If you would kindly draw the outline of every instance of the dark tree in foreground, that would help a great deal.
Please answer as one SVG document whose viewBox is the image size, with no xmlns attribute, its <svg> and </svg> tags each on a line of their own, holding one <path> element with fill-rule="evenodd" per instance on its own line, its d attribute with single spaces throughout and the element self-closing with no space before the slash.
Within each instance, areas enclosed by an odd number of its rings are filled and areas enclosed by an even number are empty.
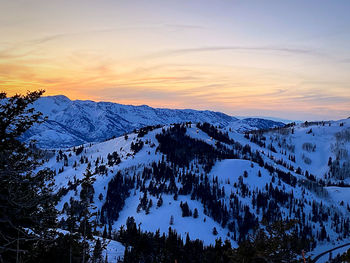
<svg viewBox="0 0 350 263">
<path fill-rule="evenodd" d="M 37 91 L 35 92 L 28 92 L 27 95 L 16 95 L 12 97 L 7 97 L 5 93 L 0 93 L 0 262 L 11 262 L 36 261 L 35 257 L 50 245 L 53 238 L 53 232 L 47 230 L 53 228 L 56 222 L 56 215 L 53 198 L 51 191 L 49 182 L 53 174 L 50 170 L 41 170 L 37 172 L 33 172 L 38 164 L 37 151 L 21 142 L 17 139 L 35 123 L 39 121 L 41 114 L 35 111 L 30 105 L 38 99 L 43 93 L 43 91 Z"/>
</svg>

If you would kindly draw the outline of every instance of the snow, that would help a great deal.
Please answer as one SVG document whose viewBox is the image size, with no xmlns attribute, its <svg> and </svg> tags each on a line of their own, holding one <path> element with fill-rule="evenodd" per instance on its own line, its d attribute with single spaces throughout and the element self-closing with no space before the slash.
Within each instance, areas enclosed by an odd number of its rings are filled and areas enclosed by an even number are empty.
<svg viewBox="0 0 350 263">
<path fill-rule="evenodd" d="M 341 202 L 344 202 L 344 206 L 345 208 L 348 203 L 350 206 L 350 187 L 337 187 L 332 186 L 328 187 L 325 187 L 325 188 L 328 192 L 331 198 L 332 198 L 339 206 Z"/>
<path fill-rule="evenodd" d="M 205 142 L 210 145 L 215 146 L 215 140 L 214 140 L 206 134 L 206 133 L 199 129 L 194 126 L 196 125 L 193 125 L 189 128 L 187 128 L 186 135 L 194 139 L 200 140 Z"/>
<path fill-rule="evenodd" d="M 248 177 L 243 179 L 245 183 L 249 185 L 252 189 L 264 187 L 266 183 L 268 183 L 272 180 L 268 173 L 264 168 L 259 167 L 259 165 L 253 162 L 247 160 L 235 159 L 225 159 L 227 160 L 220 161 L 216 163 L 211 172 L 212 177 L 218 176 L 222 183 L 230 179 L 232 185 L 235 181 L 237 184 L 239 176 L 243 176 L 244 171 L 248 171 Z M 262 176 L 258 178 L 258 174 L 259 170 L 261 172 Z M 253 167 L 250 166 L 253 165 Z"/>
<path fill-rule="evenodd" d="M 89 255 L 92 256 L 93 254 L 94 248 L 97 240 L 101 240 L 102 249 L 103 247 L 102 256 L 103 260 L 105 259 L 107 254 L 108 263 L 113 263 L 117 262 L 118 259 L 123 259 L 125 247 L 119 242 L 114 240 L 98 237 L 100 236 L 93 236 L 92 240 L 87 239 L 86 242 L 88 243 L 89 249 Z M 66 235 L 70 232 L 62 229 L 55 229 L 56 232 Z M 81 238 L 82 242 L 83 238 Z"/>
<path fill-rule="evenodd" d="M 344 253 L 348 250 L 350 246 L 345 246 L 347 247 L 340 248 L 335 250 L 331 252 L 332 256 L 330 257 L 333 259 L 338 255 L 342 255 Z M 325 263 L 329 262 L 330 254 L 328 253 L 318 259 L 317 263 Z"/>
<path fill-rule="evenodd" d="M 124 255 L 125 247 L 119 242 L 113 240 L 98 238 L 100 239 L 102 244 L 106 246 L 102 254 L 102 258 L 105 259 L 107 254 L 108 262 L 113 263 L 117 262 L 118 259 L 122 259 Z"/>
<path fill-rule="evenodd" d="M 176 230 L 185 240 L 187 233 L 188 233 L 191 240 L 199 239 L 204 241 L 205 245 L 215 244 L 215 240 L 220 237 L 223 241 L 228 239 L 227 234 L 228 230 L 223 228 L 211 218 L 205 215 L 204 214 L 202 203 L 191 199 L 187 196 L 183 196 L 179 195 L 176 202 L 171 195 L 162 195 L 163 200 L 163 204 L 160 208 L 156 207 L 157 199 L 152 198 L 153 206 L 150 210 L 150 214 L 146 215 L 144 210 L 137 213 L 137 207 L 139 203 L 139 199 L 141 196 L 138 191 L 135 196 L 133 195 L 127 199 L 124 209 L 121 211 L 119 219 L 113 226 L 114 229 L 118 229 L 125 224 L 128 217 L 133 216 L 137 225 L 141 224 L 140 226 L 142 230 L 154 232 L 160 230 L 161 235 L 163 233 L 167 234 L 170 227 Z M 198 218 L 188 217 L 182 217 L 182 214 L 180 206 L 181 201 L 188 203 L 189 207 L 192 213 L 196 207 L 198 211 Z M 213 235 L 212 231 L 214 227 L 218 230 L 218 235 Z M 174 219 L 174 224 L 170 226 L 170 219 L 172 215 Z M 235 246 L 235 241 L 231 241 Z"/>
<path fill-rule="evenodd" d="M 92 177 L 96 179 L 93 185 L 95 190 L 94 201 L 92 209 L 95 212 L 102 209 L 109 182 L 118 171 L 128 174 L 138 173 L 153 162 L 159 162 L 162 157 L 160 153 L 156 153 L 158 142 L 155 136 L 161 132 L 162 128 L 151 131 L 142 138 L 138 138 L 136 133 L 128 134 L 128 140 L 123 136 L 99 143 L 84 145 L 84 151 L 77 157 L 72 148 L 62 150 L 68 156 L 69 164 L 62 173 L 58 173 L 55 177 L 55 191 L 68 186 L 69 181 L 73 182 L 74 176 L 77 180 L 82 179 L 87 167 L 86 163 L 79 163 L 81 156 L 87 156 L 93 167 L 96 160 L 103 158 L 105 164 L 109 153 L 117 151 L 121 159 L 121 163 L 110 167 L 107 165 L 108 173 L 104 175 L 97 174 Z M 228 131 L 230 137 L 244 145 L 248 143 L 253 151 L 258 150 L 265 161 L 283 171 L 289 172 L 288 169 L 275 162 L 280 159 L 296 167 L 300 166 L 303 171 L 307 170 L 318 178 L 322 178 L 329 171 L 328 162 L 329 155 L 334 157 L 331 146 L 336 143 L 335 134 L 339 131 L 350 128 L 350 120 L 334 121 L 331 126 L 313 125 L 305 127 L 301 124 L 294 127 L 295 132 L 284 135 L 273 131 L 266 133 L 266 146 L 271 142 L 278 152 L 274 153 L 251 142 L 229 125 L 223 128 L 223 131 Z M 129 216 L 133 216 L 143 231 L 150 231 L 154 232 L 159 229 L 161 233 L 168 233 L 169 227 L 173 228 L 185 239 L 188 232 L 191 239 L 202 239 L 205 245 L 214 244 L 217 238 L 230 239 L 233 246 L 237 246 L 236 242 L 227 236 L 228 230 L 204 214 L 203 206 L 199 201 L 191 200 L 189 196 L 178 195 L 178 200 L 174 200 L 172 195 L 162 195 L 163 205 L 157 209 L 157 199 L 149 195 L 153 202 L 153 206 L 148 215 L 142 210 L 137 214 L 137 208 L 140 198 L 143 194 L 132 189 L 130 197 L 126 199 L 125 206 L 120 213 L 119 219 L 113 225 L 113 230 L 118 230 L 126 221 Z M 310 190 L 305 189 L 304 184 L 306 180 L 304 176 L 291 172 L 298 180 L 298 185 L 294 188 L 277 179 L 272 183 L 273 176 L 266 170 L 250 160 L 232 159 L 217 161 L 209 174 L 211 181 L 216 177 L 225 190 L 226 196 L 223 201 L 228 204 L 230 191 L 236 193 L 240 180 L 248 187 L 250 191 L 263 190 L 266 184 L 271 184 L 275 187 L 289 193 L 293 191 L 294 197 L 300 200 L 305 204 L 304 211 L 306 215 L 312 214 L 311 201 L 321 202 L 333 212 L 338 210 L 345 218 L 349 213 L 346 208 L 346 204 L 349 203 L 350 188 L 326 187 L 328 196 L 322 196 Z M 325 225 L 332 241 L 320 243 L 312 253 L 314 255 L 344 242 L 347 240 L 337 240 L 337 236 L 330 228 L 329 221 Z M 192 124 L 187 130 L 186 135 L 215 146 L 216 141 Z M 114 262 L 116 258 L 124 253 L 124 246 L 111 240 L 107 247 L 108 258 Z M 192 212 L 197 208 L 199 214 L 199 218 L 187 217 L 182 217 L 180 205 L 180 201 L 187 202 Z M 79 200 L 80 185 L 76 191 L 71 190 L 64 195 L 58 204 L 57 209 L 61 211 L 65 202 L 69 202 L 70 197 Z M 57 171 L 63 166 L 63 161 L 57 162 L 55 156 L 43 165 Z M 129 146 L 138 139 L 142 140 L 144 145 L 141 151 L 134 155 Z M 277 144 L 284 139 L 288 144 L 295 145 L 295 153 L 288 150 L 286 156 L 281 152 L 284 148 Z M 250 198 L 240 196 L 240 202 L 254 211 Z M 303 149 L 303 143 L 310 143 L 316 145 L 315 152 L 308 152 Z M 289 210 L 286 206 L 280 208 L 282 215 L 286 219 Z M 302 158 L 303 154 L 313 160 L 311 164 L 306 164 Z M 296 164 L 288 159 L 288 154 L 296 154 Z M 214 226 L 219 234 L 215 237 L 212 232 Z M 316 223 L 313 230 L 316 231 L 320 229 L 320 225 Z M 171 215 L 174 217 L 174 225 L 169 224 Z M 350 150 L 348 141 L 342 146 Z M 52 105 L 51 113 L 55 111 L 56 105 Z M 78 164 L 74 169 L 72 165 L 76 160 Z M 90 102 L 81 102 L 82 105 L 90 105 Z M 246 170 L 248 174 L 247 178 L 242 175 Z M 344 201 L 344 206 L 340 206 L 340 201 Z M 306 133 L 312 128 L 312 134 Z M 340 126 L 340 122 L 344 122 L 344 126 Z M 102 201 L 97 197 L 103 196 Z M 260 170 L 261 177 L 257 176 Z M 100 118 L 104 114 L 96 116 Z M 203 172 L 200 168 L 198 173 Z"/>
<path fill-rule="evenodd" d="M 336 133 L 350 127 L 350 120 L 348 119 L 331 122 L 331 127 L 327 122 L 323 127 L 322 123 L 318 125 L 310 124 L 306 128 L 304 124 L 299 124 L 294 127 L 294 133 L 284 134 L 272 131 L 265 134 L 266 140 L 266 146 L 271 143 L 277 150 L 277 153 L 273 153 L 265 148 L 262 148 L 250 142 L 240 134 L 231 133 L 231 136 L 236 140 L 250 144 L 254 150 L 257 149 L 261 151 L 268 152 L 276 158 L 274 159 L 281 159 L 295 167 L 295 168 L 300 167 L 304 172 L 307 171 L 315 176 L 319 179 L 325 179 L 324 176 L 329 171 L 328 162 L 330 156 L 335 161 L 336 154 L 334 150 L 334 146 L 339 144 L 336 139 Z M 290 151 L 285 147 L 281 147 L 278 145 L 284 141 L 287 143 L 286 144 L 295 146 L 295 151 Z M 302 147 L 306 142 L 315 146 L 315 151 L 307 151 Z M 340 145 L 350 153 L 350 143 L 348 142 Z M 295 163 L 288 160 L 288 155 L 295 155 Z M 305 161 L 305 157 L 310 158 L 311 162 L 310 164 Z M 281 151 L 286 151 L 286 155 L 282 154 Z M 340 126 L 340 123 L 344 123 L 344 126 Z M 312 133 L 308 134 L 311 128 Z"/>
</svg>

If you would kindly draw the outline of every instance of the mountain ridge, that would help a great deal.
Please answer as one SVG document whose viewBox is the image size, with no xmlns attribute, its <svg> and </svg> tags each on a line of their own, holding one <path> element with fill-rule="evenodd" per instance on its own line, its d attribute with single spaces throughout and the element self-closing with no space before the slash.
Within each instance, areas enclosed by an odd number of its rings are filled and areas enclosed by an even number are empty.
<svg viewBox="0 0 350 263">
<path fill-rule="evenodd" d="M 35 139 L 39 148 L 58 148 L 75 146 L 86 143 L 95 142 L 100 142 L 115 136 L 120 136 L 124 134 L 143 127 L 152 125 L 188 122 L 206 122 L 220 126 L 229 126 L 235 123 L 242 125 L 231 126 L 239 132 L 243 132 L 256 129 L 262 129 L 285 126 L 282 122 L 276 122 L 262 119 L 252 118 L 241 120 L 224 113 L 206 110 L 180 109 L 155 108 L 145 105 L 135 106 L 109 102 L 96 102 L 89 100 L 71 100 L 67 97 L 63 95 L 49 96 L 41 98 L 33 104 L 34 108 L 48 117 L 46 122 L 35 125 L 21 137 L 21 140 L 28 142 Z"/>
</svg>

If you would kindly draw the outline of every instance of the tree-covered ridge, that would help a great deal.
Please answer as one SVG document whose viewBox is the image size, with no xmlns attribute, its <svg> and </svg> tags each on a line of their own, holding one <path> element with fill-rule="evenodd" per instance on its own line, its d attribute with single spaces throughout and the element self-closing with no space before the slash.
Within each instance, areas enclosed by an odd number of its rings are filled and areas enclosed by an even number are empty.
<svg viewBox="0 0 350 263">
<path fill-rule="evenodd" d="M 216 160 L 226 159 L 234 157 L 233 151 L 225 147 L 214 147 L 208 144 L 201 140 L 194 139 L 187 135 L 186 134 L 186 125 L 175 124 L 167 129 L 163 129 L 162 133 L 156 135 L 156 139 L 157 139 L 159 143 L 158 150 L 167 156 L 167 160 L 177 165 L 182 166 L 188 166 L 193 159 L 197 159 L 200 164 L 204 165 L 206 171 L 209 172 L 211 168 L 214 164 Z"/>
<path fill-rule="evenodd" d="M 200 129 L 211 137 L 218 141 L 228 144 L 233 144 L 234 142 L 234 140 L 230 138 L 227 132 L 225 133 L 219 130 L 209 123 L 205 123 L 207 122 L 203 123 L 204 124 L 199 123 L 195 126 Z"/>
</svg>

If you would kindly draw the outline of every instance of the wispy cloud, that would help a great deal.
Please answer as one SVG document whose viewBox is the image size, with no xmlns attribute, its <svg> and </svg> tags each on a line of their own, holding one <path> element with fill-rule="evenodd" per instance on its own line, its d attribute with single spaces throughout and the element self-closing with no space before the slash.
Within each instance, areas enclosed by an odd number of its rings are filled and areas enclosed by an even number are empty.
<svg viewBox="0 0 350 263">
<path fill-rule="evenodd" d="M 163 24 L 157 25 L 152 24 L 148 25 L 133 25 L 114 27 L 110 27 L 95 29 L 88 30 L 75 32 L 66 32 L 30 39 L 20 42 L 13 43 L 4 41 L 0 42 L 0 59 L 13 59 L 22 58 L 32 54 L 35 52 L 37 47 L 43 44 L 50 42 L 55 41 L 66 38 L 78 37 L 84 35 L 89 35 L 109 33 L 120 31 L 136 30 L 155 29 L 159 29 L 184 30 L 193 30 L 204 29 L 204 27 L 198 25 L 184 24 Z"/>
<path fill-rule="evenodd" d="M 307 48 L 280 47 L 276 46 L 209 46 L 207 47 L 186 48 L 182 49 L 175 49 L 158 52 L 146 56 L 143 58 L 152 58 L 165 57 L 173 55 L 183 55 L 191 53 L 209 52 L 228 51 L 247 51 L 270 52 L 286 53 L 297 54 L 303 54 L 320 56 L 324 54 L 313 49 Z"/>
<path fill-rule="evenodd" d="M 33 50 L 27 51 L 20 51 L 14 48 L 10 48 L 6 49 L 0 50 L 0 59 L 4 60 L 7 59 L 16 59 L 25 57 L 33 53 Z"/>
<path fill-rule="evenodd" d="M 18 45 L 32 45 L 45 43 L 50 41 L 54 41 L 58 39 L 83 35 L 87 35 L 103 33 L 107 33 L 117 31 L 134 30 L 141 29 L 139 30 L 150 29 L 163 28 L 180 29 L 185 30 L 204 29 L 205 27 L 199 25 L 181 24 L 171 24 L 155 25 L 149 24 L 151 25 L 134 25 L 114 27 L 108 27 L 104 28 L 87 30 L 76 32 L 69 32 L 57 34 L 50 35 L 38 38 L 30 39 L 21 43 L 18 43 Z"/>
<path fill-rule="evenodd" d="M 202 30 L 206 28 L 206 27 L 198 25 L 182 24 L 166 24 L 163 26 L 176 29 L 187 30 Z"/>
</svg>

